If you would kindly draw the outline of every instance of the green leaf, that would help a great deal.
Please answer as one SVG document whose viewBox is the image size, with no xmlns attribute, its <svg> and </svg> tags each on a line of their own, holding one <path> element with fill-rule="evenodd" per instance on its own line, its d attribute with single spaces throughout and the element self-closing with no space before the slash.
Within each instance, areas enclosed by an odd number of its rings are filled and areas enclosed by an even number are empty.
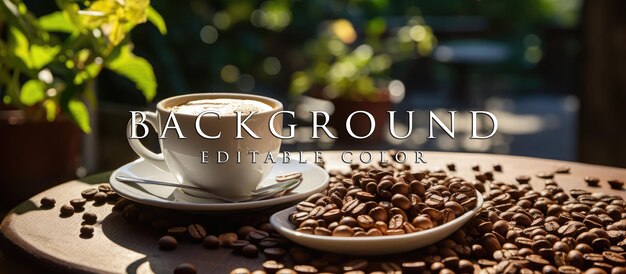
<svg viewBox="0 0 626 274">
<path fill-rule="evenodd" d="M 46 117 L 48 121 L 54 121 L 57 115 L 58 109 L 57 105 L 55 101 L 51 99 L 50 99 L 43 101 L 43 107 L 45 108 L 46 112 Z"/>
<path fill-rule="evenodd" d="M 156 94 L 157 83 L 153 68 L 148 61 L 133 54 L 128 46 L 123 48 L 122 48 L 118 56 L 107 64 L 106 65 L 107 68 L 125 77 L 134 82 L 136 86 L 143 94 L 148 101 L 152 100 Z"/>
<path fill-rule="evenodd" d="M 40 69 L 52 61 L 56 55 L 60 52 L 61 48 L 59 45 L 53 46 L 33 44 L 31 45 L 25 35 L 17 28 L 11 27 L 10 30 L 10 49 L 13 55 L 19 58 L 27 68 L 35 69 L 39 70 Z"/>
<path fill-rule="evenodd" d="M 42 81 L 33 79 L 24 83 L 21 88 L 20 96 L 20 100 L 23 104 L 27 106 L 31 106 L 39 102 L 45 98 L 45 85 Z"/>
<path fill-rule="evenodd" d="M 30 67 L 30 63 L 29 44 L 28 40 L 24 34 L 17 28 L 11 26 L 9 30 L 10 35 L 9 40 L 10 49 L 13 55 L 17 57 L 22 60 L 24 64 L 28 67 Z"/>
<path fill-rule="evenodd" d="M 73 33 L 77 29 L 70 19 L 68 17 L 64 11 L 58 11 L 53 13 L 43 16 L 38 19 L 39 23 L 43 30 L 53 32 Z"/>
<path fill-rule="evenodd" d="M 164 36 L 167 32 L 167 30 L 165 22 L 161 15 L 152 7 L 150 5 L 147 10 L 147 17 L 148 21 L 152 23 L 159 31 Z"/>
<path fill-rule="evenodd" d="M 59 45 L 55 46 L 41 45 L 33 44 L 30 48 L 31 60 L 30 67 L 36 69 L 40 69 L 45 66 L 52 61 L 59 52 L 60 52 L 61 48 Z"/>
<path fill-rule="evenodd" d="M 86 133 L 90 133 L 91 129 L 89 119 L 89 113 L 88 109 L 85 104 L 81 101 L 77 99 L 71 99 L 68 104 L 68 109 L 71 116 L 75 121 L 81 130 Z"/>
</svg>

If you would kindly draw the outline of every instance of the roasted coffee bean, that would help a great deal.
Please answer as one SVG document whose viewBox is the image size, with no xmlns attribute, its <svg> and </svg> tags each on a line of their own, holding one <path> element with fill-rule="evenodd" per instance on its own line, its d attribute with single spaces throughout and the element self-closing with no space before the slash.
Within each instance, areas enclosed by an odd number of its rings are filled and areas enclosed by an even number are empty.
<svg viewBox="0 0 626 274">
<path fill-rule="evenodd" d="M 81 196 L 86 199 L 89 200 L 93 200 L 95 194 L 98 193 L 98 189 L 94 188 L 90 188 L 92 189 L 88 189 L 81 192 Z"/>
<path fill-rule="evenodd" d="M 600 179 L 596 177 L 591 176 L 587 176 L 585 177 L 584 178 L 585 183 L 586 182 L 588 186 L 593 187 L 597 187 L 599 185 Z"/>
<path fill-rule="evenodd" d="M 94 230 L 93 226 L 89 225 L 83 225 L 80 230 L 80 232 L 81 236 L 85 236 L 90 237 L 93 235 L 94 231 Z"/>
<path fill-rule="evenodd" d="M 193 241 L 202 241 L 207 235 L 206 231 L 202 225 L 198 224 L 192 224 L 187 227 L 187 230 L 189 235 Z"/>
<path fill-rule="evenodd" d="M 220 243 L 219 238 L 213 235 L 207 235 L 203 240 L 203 246 L 209 249 L 215 249 L 219 247 L 220 245 Z"/>
<path fill-rule="evenodd" d="M 56 200 L 55 199 L 51 197 L 45 196 L 46 197 L 42 197 L 40 201 L 42 209 L 43 208 L 51 208 L 55 206 Z"/>
<path fill-rule="evenodd" d="M 230 248 L 232 248 L 233 253 L 238 255 L 242 254 L 243 247 L 250 244 L 251 243 L 245 240 L 236 240 L 232 242 L 230 244 Z"/>
<path fill-rule="evenodd" d="M 284 257 L 286 253 L 284 249 L 276 247 L 277 248 L 267 248 L 263 250 L 263 252 L 266 256 L 268 258 L 272 260 L 280 260 Z"/>
<path fill-rule="evenodd" d="M 454 163 L 449 163 L 447 164 L 446 165 L 447 169 L 450 171 L 456 171 L 456 167 Z"/>
<path fill-rule="evenodd" d="M 616 252 L 608 251 L 603 251 L 602 254 L 603 258 L 609 263 L 616 266 L 621 266 L 625 264 L 626 264 L 626 260 L 622 254 Z"/>
<path fill-rule="evenodd" d="M 274 260 L 267 260 L 269 261 L 265 261 L 262 265 L 263 269 L 268 273 L 274 273 L 279 270 L 284 268 L 284 265 Z"/>
<path fill-rule="evenodd" d="M 250 244 L 248 244 L 243 247 L 241 252 L 243 255 L 244 256 L 250 258 L 254 258 L 258 257 L 258 250 L 257 246 Z"/>
<path fill-rule="evenodd" d="M 311 265 L 296 265 L 292 268 L 299 274 L 316 273 L 318 272 L 318 269 Z"/>
<path fill-rule="evenodd" d="M 314 230 L 313 234 L 316 235 L 326 236 L 330 236 L 332 235 L 332 231 L 330 229 L 323 227 L 315 227 Z"/>
<path fill-rule="evenodd" d="M 93 194 L 93 199 L 96 204 L 102 204 L 106 202 L 108 198 L 108 195 L 104 192 L 99 192 L 94 195 Z"/>
<path fill-rule="evenodd" d="M 242 226 L 237 230 L 237 234 L 238 238 L 242 239 L 246 237 L 249 233 L 256 230 L 257 229 L 252 226 Z"/>
<path fill-rule="evenodd" d="M 162 237 L 161 237 L 158 242 L 159 248 L 165 250 L 172 250 L 176 248 L 177 244 L 177 239 L 171 236 L 167 235 Z"/>
<path fill-rule="evenodd" d="M 543 179 L 552 179 L 554 177 L 554 173 L 550 172 L 540 172 L 536 174 L 536 177 Z"/>
<path fill-rule="evenodd" d="M 197 269 L 193 264 L 189 263 L 183 263 L 179 265 L 174 269 L 174 274 L 195 274 L 197 273 Z"/>
<path fill-rule="evenodd" d="M 232 270 L 231 269 L 230 274 L 251 274 L 251 272 L 246 268 L 237 268 Z"/>
<path fill-rule="evenodd" d="M 349 226 L 345 225 L 340 225 L 334 229 L 332 233 L 332 236 L 346 237 L 350 237 L 354 235 L 354 233 L 353 229 Z"/>
<path fill-rule="evenodd" d="M 516 181 L 520 184 L 528 184 L 531 179 L 531 177 L 526 175 L 520 175 L 516 177 Z"/>
<path fill-rule="evenodd" d="M 249 237 L 250 242 L 256 244 L 258 243 L 269 236 L 269 233 L 260 230 L 256 230 L 251 232 L 250 232 L 247 237 L 248 239 Z"/>
<path fill-rule="evenodd" d="M 167 234 L 174 237 L 179 238 L 181 238 L 187 234 L 187 227 L 171 227 L 167 229 Z"/>
<path fill-rule="evenodd" d="M 237 234 L 235 233 L 223 233 L 218 236 L 218 240 L 221 247 L 230 247 L 230 244 L 235 241 L 238 240 Z"/>
<path fill-rule="evenodd" d="M 72 205 L 65 204 L 60 208 L 60 212 L 62 216 L 70 216 L 74 214 L 74 207 L 70 206 Z"/>
<path fill-rule="evenodd" d="M 312 203 L 304 201 L 305 202 L 301 202 L 296 205 L 297 210 L 303 212 L 309 212 L 313 210 L 316 206 L 314 203 Z"/>
<path fill-rule="evenodd" d="M 407 209 L 411 208 L 411 201 L 405 196 L 401 194 L 396 194 L 392 196 L 391 201 L 394 206 L 399 208 L 403 210 L 409 210 Z M 443 204 L 442 200 L 440 203 Z M 427 202 L 428 204 L 428 199 Z"/>
<path fill-rule="evenodd" d="M 622 189 L 624 185 L 624 181 L 616 179 L 611 179 L 607 181 L 611 188 L 614 189 L 620 190 Z"/>
<path fill-rule="evenodd" d="M 431 217 L 423 216 L 425 215 L 421 215 L 416 217 L 412 220 L 412 225 L 417 228 L 419 228 L 423 230 L 429 229 L 433 227 L 433 224 L 430 218 Z"/>
<path fill-rule="evenodd" d="M 78 199 L 74 199 L 70 200 L 70 205 L 74 207 L 75 211 L 78 211 L 83 209 L 85 204 L 86 204 L 87 200 L 84 198 L 76 198 Z"/>
<path fill-rule="evenodd" d="M 97 221 L 97 216 L 95 213 L 87 212 L 83 214 L 82 219 L 83 219 L 85 224 L 95 224 Z"/>
</svg>

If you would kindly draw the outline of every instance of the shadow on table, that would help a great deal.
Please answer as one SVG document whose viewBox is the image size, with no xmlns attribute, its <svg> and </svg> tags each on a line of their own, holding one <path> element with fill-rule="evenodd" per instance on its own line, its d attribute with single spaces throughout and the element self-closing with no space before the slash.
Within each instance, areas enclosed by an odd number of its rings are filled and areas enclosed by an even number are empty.
<svg viewBox="0 0 626 274">
<path fill-rule="evenodd" d="M 284 205 L 279 208 L 272 208 L 254 212 L 231 213 L 227 215 L 217 215 L 195 214 L 149 207 L 133 203 L 122 212 L 113 212 L 103 219 L 101 223 L 103 234 L 113 242 L 125 248 L 144 255 L 139 259 L 129 264 L 126 269 L 126 273 L 143 273 L 148 270 L 157 273 L 172 273 L 175 268 L 182 263 L 192 263 L 198 268 L 199 272 L 216 273 L 229 273 L 233 268 L 244 267 L 251 269 L 261 269 L 261 263 L 266 260 L 263 255 L 253 259 L 232 255 L 232 249 L 221 248 L 208 250 L 200 243 L 192 242 L 188 237 L 181 237 L 175 250 L 167 251 L 158 249 L 158 239 L 166 234 L 166 227 L 185 226 L 194 223 L 202 224 L 206 229 L 208 234 L 218 235 L 225 232 L 236 232 L 237 228 L 243 225 L 260 224 L 267 221 L 271 213 L 292 205 Z"/>
</svg>

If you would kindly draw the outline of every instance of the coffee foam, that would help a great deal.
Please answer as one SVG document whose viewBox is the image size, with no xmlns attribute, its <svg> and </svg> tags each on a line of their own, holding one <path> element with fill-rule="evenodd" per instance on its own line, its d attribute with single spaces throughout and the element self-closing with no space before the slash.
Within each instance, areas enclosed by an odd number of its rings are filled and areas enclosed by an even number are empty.
<svg viewBox="0 0 626 274">
<path fill-rule="evenodd" d="M 259 101 L 253 100 L 222 98 L 224 99 L 203 99 L 190 101 L 184 104 L 172 107 L 172 111 L 178 113 L 194 115 L 197 115 L 205 111 L 213 111 L 217 113 L 221 116 L 234 115 L 238 110 L 244 114 L 248 114 L 252 112 L 258 112 L 271 110 L 272 107 Z"/>
</svg>

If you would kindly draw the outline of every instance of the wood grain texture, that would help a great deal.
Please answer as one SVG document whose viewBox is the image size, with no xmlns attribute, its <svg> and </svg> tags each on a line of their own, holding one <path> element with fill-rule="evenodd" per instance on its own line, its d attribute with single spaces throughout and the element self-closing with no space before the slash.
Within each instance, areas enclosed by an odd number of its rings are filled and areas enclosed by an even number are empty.
<svg viewBox="0 0 626 274">
<path fill-rule="evenodd" d="M 66 218 L 59 217 L 59 208 L 70 200 L 79 197 L 82 190 L 108 181 L 109 172 L 62 184 L 35 196 L 19 205 L 7 215 L 0 226 L 4 254 L 11 266 L 9 273 L 21 272 L 25 271 L 23 264 L 16 268 L 15 260 L 26 261 L 28 266 L 37 267 L 35 272 L 39 272 L 43 269 L 48 272 L 111 273 L 172 273 L 174 268 L 181 263 L 190 262 L 197 266 L 201 273 L 227 273 L 235 267 L 246 267 L 250 269 L 260 269 L 265 258 L 262 254 L 256 260 L 232 255 L 230 249 L 209 250 L 188 241 L 182 241 L 174 251 L 162 251 L 157 248 L 157 239 L 163 235 L 138 223 L 130 223 L 119 214 L 111 211 L 112 205 L 93 206 L 90 201 L 86 207 L 86 211 L 97 213 L 98 217 L 94 237 L 89 239 L 79 237 L 82 212 Z M 457 175 L 470 179 L 474 177 L 471 165 L 478 163 L 483 171 L 491 170 L 494 163 L 502 164 L 503 172 L 495 172 L 496 181 L 514 182 L 514 177 L 522 174 L 533 175 L 541 171 L 550 171 L 560 166 L 569 166 L 572 171 L 568 174 L 557 174 L 554 179 L 567 191 L 573 188 L 588 188 L 583 180 L 584 176 L 592 175 L 602 179 L 599 188 L 588 189 L 626 197 L 626 191 L 610 190 L 605 180 L 615 178 L 626 179 L 626 169 L 533 158 L 496 155 L 431 152 L 424 152 L 424 159 L 429 163 L 414 165 L 412 169 L 443 167 L 449 162 L 456 163 Z M 225 216 L 209 215 L 196 215 L 199 219 L 204 219 L 217 227 L 223 226 L 225 222 L 240 223 L 250 217 L 265 218 L 276 209 L 268 209 L 258 212 L 230 214 Z M 340 159 L 340 152 L 324 151 L 323 155 L 327 169 L 349 169 Z M 44 195 L 56 198 L 57 204 L 53 209 L 39 209 L 39 201 Z M 533 177 L 531 183 L 536 189 L 543 187 L 543 180 Z"/>
</svg>

